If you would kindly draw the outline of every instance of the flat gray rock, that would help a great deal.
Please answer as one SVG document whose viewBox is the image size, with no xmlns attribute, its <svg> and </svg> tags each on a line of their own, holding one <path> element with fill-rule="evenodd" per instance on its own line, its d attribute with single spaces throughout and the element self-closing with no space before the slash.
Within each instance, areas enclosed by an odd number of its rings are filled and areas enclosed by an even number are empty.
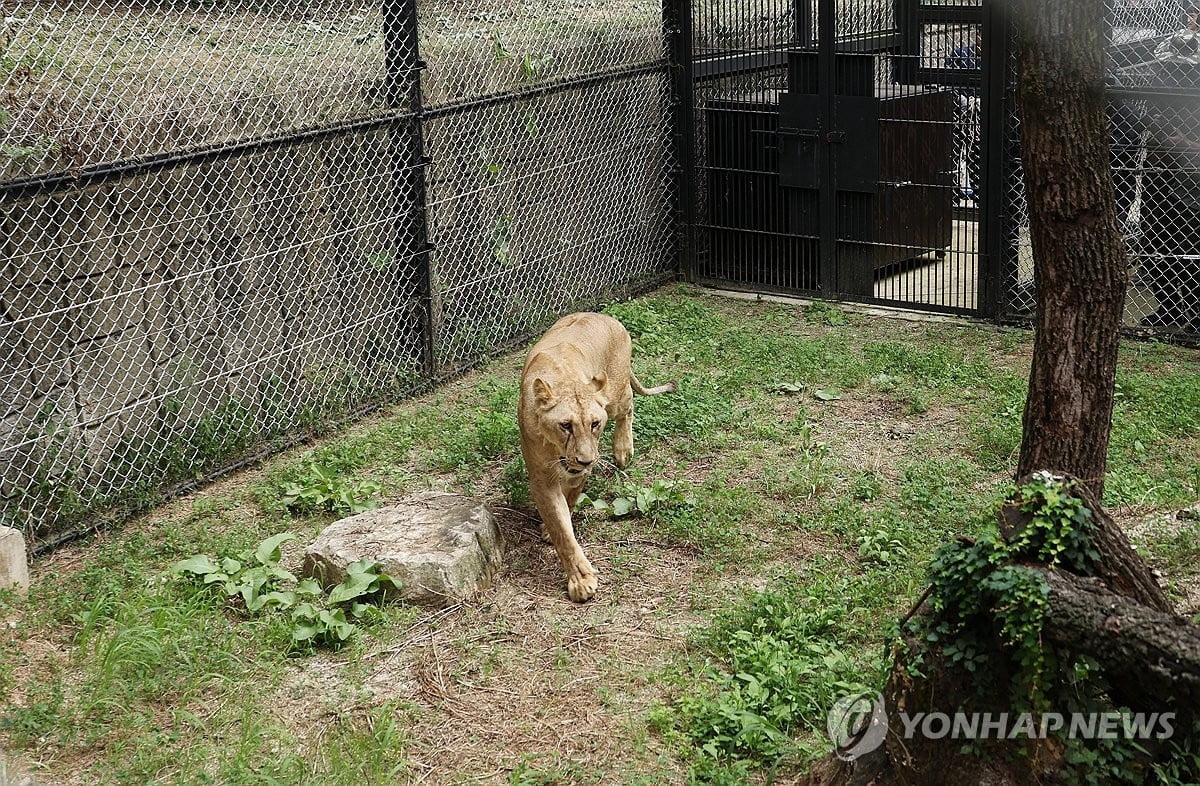
<svg viewBox="0 0 1200 786">
<path fill-rule="evenodd" d="M 427 606 L 445 606 L 469 597 L 490 584 L 502 562 L 502 541 L 494 518 L 482 503 L 464 496 L 437 492 L 425 492 L 404 499 L 397 503 L 342 519 L 328 526 L 306 550 L 301 572 L 328 587 L 345 579 L 347 566 L 365 557 L 381 563 L 381 571 L 402 582 L 401 600 Z"/>
</svg>

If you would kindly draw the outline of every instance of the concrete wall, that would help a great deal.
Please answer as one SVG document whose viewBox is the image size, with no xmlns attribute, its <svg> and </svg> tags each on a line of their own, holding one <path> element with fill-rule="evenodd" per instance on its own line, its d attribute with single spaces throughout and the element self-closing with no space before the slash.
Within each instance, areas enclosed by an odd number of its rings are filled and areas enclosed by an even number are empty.
<svg viewBox="0 0 1200 786">
<path fill-rule="evenodd" d="M 378 131 L 244 154 L 0 205 L 0 488 L 11 524 L 38 532 L 61 507 L 88 508 L 133 487 L 155 485 L 207 470 L 257 440 L 347 408 L 355 397 L 391 384 L 409 363 L 413 315 L 398 284 L 406 260 L 397 249 L 388 133 Z"/>
<path fill-rule="evenodd" d="M 408 388 L 415 380 L 419 322 L 411 275 L 417 170 L 393 172 L 403 128 L 273 147 L 0 205 L 0 520 L 37 540 L 83 525 L 108 509 L 138 502 L 155 489 L 217 469 L 262 442 Z M 480 358 L 574 304 L 591 304 L 673 269 L 665 73 L 656 73 L 599 86 L 466 111 L 427 121 L 429 238 L 434 244 L 436 340 L 443 369 Z"/>
</svg>

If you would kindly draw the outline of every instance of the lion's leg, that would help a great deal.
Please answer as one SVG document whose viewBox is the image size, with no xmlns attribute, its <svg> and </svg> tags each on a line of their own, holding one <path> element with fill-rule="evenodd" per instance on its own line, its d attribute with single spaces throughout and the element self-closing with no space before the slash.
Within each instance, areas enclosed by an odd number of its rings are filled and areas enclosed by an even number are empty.
<svg viewBox="0 0 1200 786">
<path fill-rule="evenodd" d="M 534 492 L 535 503 L 541 515 L 543 531 L 553 544 L 567 579 L 568 593 L 572 601 L 583 602 L 594 596 L 598 585 L 598 577 L 593 567 L 586 557 L 575 536 L 571 520 L 571 509 L 557 482 L 551 480 L 548 487 Z M 576 499 L 579 491 L 578 486 L 575 490 Z"/>
<path fill-rule="evenodd" d="M 611 416 L 614 420 L 613 451 L 616 465 L 622 469 L 628 466 L 632 458 L 633 450 L 633 418 L 632 395 L 629 395 L 615 411 Z"/>
<path fill-rule="evenodd" d="M 573 512 L 583 489 L 583 481 L 565 487 L 563 491 L 567 506 L 568 511 Z"/>
<path fill-rule="evenodd" d="M 568 511 L 572 512 L 572 515 L 583 489 L 583 482 L 573 486 L 566 486 L 563 491 Z M 553 542 L 547 529 L 544 518 L 539 528 L 542 540 L 549 543 Z"/>
</svg>

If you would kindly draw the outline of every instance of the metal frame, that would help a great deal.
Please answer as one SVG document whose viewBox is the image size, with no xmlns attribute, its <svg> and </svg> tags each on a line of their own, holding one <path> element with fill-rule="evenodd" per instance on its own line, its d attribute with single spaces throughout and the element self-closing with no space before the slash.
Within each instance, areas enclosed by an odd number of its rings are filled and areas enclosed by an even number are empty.
<svg viewBox="0 0 1200 786">
<path fill-rule="evenodd" d="M 1017 253 L 1015 238 L 1016 234 L 1006 207 L 1011 183 L 1016 175 L 1014 142 L 1008 134 L 1009 119 L 1015 113 L 1015 100 L 1008 77 L 1012 60 L 1012 37 L 1007 8 L 1004 3 L 985 0 L 982 28 L 985 43 L 982 86 L 982 182 L 984 187 L 978 212 L 980 259 L 978 297 L 981 317 L 996 319 L 1002 312 L 1002 277 L 1006 260 L 1015 260 Z"/>
<path fill-rule="evenodd" d="M 696 200 L 696 168 L 694 134 L 695 117 L 692 87 L 698 77 L 698 65 L 693 54 L 692 0 L 663 0 L 664 37 L 668 47 L 668 67 L 671 74 L 672 92 L 674 176 L 677 184 L 674 209 L 678 225 L 678 239 L 677 262 L 682 273 L 694 281 L 695 253 L 695 234 L 697 221 Z"/>
<path fill-rule="evenodd" d="M 425 376 L 433 375 L 436 363 L 432 318 L 432 279 L 427 228 L 426 164 L 422 124 L 424 105 L 420 76 L 427 65 L 421 60 L 417 0 L 385 0 L 383 10 L 386 105 L 398 115 L 408 118 L 408 122 L 392 127 L 392 160 L 394 228 L 398 257 L 411 257 L 412 263 L 405 277 L 407 285 L 404 289 L 415 294 L 417 315 L 414 338 L 420 348 L 418 366 Z M 416 172 L 414 177 L 406 177 L 405 172 Z M 412 203 L 408 210 L 401 209 L 407 203 Z M 409 248 L 402 247 L 407 238 Z"/>
<path fill-rule="evenodd" d="M 792 53 L 815 53 L 817 116 L 833 119 L 849 98 L 838 99 L 833 82 L 842 69 L 836 58 L 842 54 L 879 54 L 917 57 L 911 23 L 918 19 L 929 22 L 946 6 L 923 6 L 919 0 L 896 0 L 896 28 L 857 34 L 837 34 L 837 15 L 845 12 L 845 4 L 830 0 L 816 0 L 817 18 L 808 2 L 791 2 L 789 12 L 793 27 L 790 43 L 783 45 L 774 44 L 757 51 L 734 50 L 697 59 L 695 67 L 693 102 L 698 92 L 714 80 L 766 76 L 787 68 Z M 837 212 L 843 196 L 830 178 L 818 178 L 818 202 L 813 205 L 819 225 L 811 236 L 817 248 L 816 280 L 808 281 L 808 273 L 786 273 L 799 264 L 812 271 L 810 257 L 783 250 L 789 231 L 771 225 L 772 229 L 732 228 L 699 217 L 696 229 L 722 234 L 721 244 L 745 242 L 768 253 L 772 249 L 788 256 L 779 258 L 780 273 L 765 274 L 752 282 L 727 279 L 710 273 L 720 269 L 723 262 L 686 257 L 681 264 L 686 278 L 712 286 L 899 306 L 907 305 L 892 298 L 848 293 L 850 278 L 838 260 L 843 244 L 838 237 L 840 223 Z M 1004 236 L 992 226 L 989 233 L 981 228 L 976 251 L 976 292 L 973 306 L 910 303 L 907 307 L 935 312 L 976 316 L 995 313 L 1000 250 L 988 253 L 986 245 Z M 1003 182 L 989 169 L 988 194 L 978 195 L 975 207 L 952 209 L 952 219 L 969 218 L 985 222 L 982 203 L 988 201 L 994 211 L 1003 206 Z M 940 83 L 980 87 L 980 72 L 913 68 L 910 83 L 951 74 Z M 988 146 L 985 156 L 997 173 L 1002 172 L 1004 134 L 991 134 L 981 143 Z M 1004 95 L 1004 68 L 995 69 L 1000 86 L 981 86 L 987 94 L 992 117 L 1001 118 L 1005 107 L 992 98 Z M 958 7 L 950 8 L 950 21 L 981 23 L 983 11 L 978 7 Z M 830 171 L 832 153 L 828 143 L 814 144 L 817 170 Z M 1007 57 L 999 47 L 990 51 L 994 59 Z M 726 172 L 719 164 L 706 166 L 709 171 Z M 747 176 L 762 178 L 755 164 L 755 172 L 746 171 Z M 791 280 L 793 284 L 766 283 L 767 278 L 773 281 Z M 689 123 L 705 122 L 694 114 Z M 890 241 L 875 241 L 875 245 L 891 246 Z M 691 125 L 694 150 L 697 130 Z M 773 264 L 764 257 L 759 268 Z M 798 281 L 807 281 L 803 287 L 793 286 Z M 906 90 L 902 96 L 918 95 Z M 865 253 L 872 254 L 869 241 Z M 782 127 L 774 133 L 788 133 Z"/>
</svg>

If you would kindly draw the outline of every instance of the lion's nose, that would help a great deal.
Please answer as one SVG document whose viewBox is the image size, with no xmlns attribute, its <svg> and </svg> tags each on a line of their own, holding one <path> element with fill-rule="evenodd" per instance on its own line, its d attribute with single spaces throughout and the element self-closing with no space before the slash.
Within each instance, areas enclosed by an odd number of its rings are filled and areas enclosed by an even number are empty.
<svg viewBox="0 0 1200 786">
<path fill-rule="evenodd" d="M 585 468 L 589 466 L 594 463 L 594 459 L 588 460 L 582 459 L 584 458 L 577 457 L 576 462 L 579 466 Z"/>
</svg>

